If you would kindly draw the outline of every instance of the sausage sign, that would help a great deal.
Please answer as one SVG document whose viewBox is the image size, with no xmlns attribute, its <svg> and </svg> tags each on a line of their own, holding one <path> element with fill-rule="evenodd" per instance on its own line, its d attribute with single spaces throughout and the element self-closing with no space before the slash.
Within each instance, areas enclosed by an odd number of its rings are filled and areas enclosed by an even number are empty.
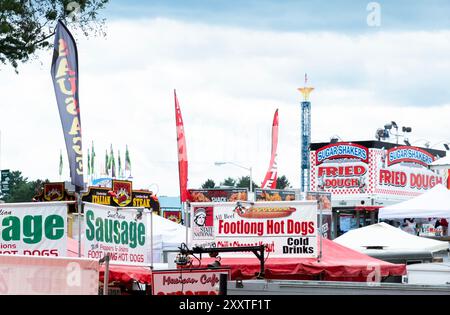
<svg viewBox="0 0 450 315">
<path fill-rule="evenodd" d="M 44 256 L 66 256 L 67 246 L 67 204 L 63 202 L 48 202 L 44 203 L 0 204 L 0 254 L 5 255 L 21 255 Z"/>
<path fill-rule="evenodd" d="M 146 217 L 149 213 L 148 211 L 140 212 L 136 209 L 122 209 L 89 203 L 85 203 L 84 211 L 85 215 L 85 233 L 84 257 L 94 259 L 100 259 L 109 254 L 111 263 L 133 265 L 150 265 L 151 259 L 151 247 L 148 236 L 150 232 Z"/>
<path fill-rule="evenodd" d="M 230 247 L 266 245 L 266 251 L 270 257 L 286 258 L 299 257 L 297 258 L 317 257 L 317 201 L 285 201 L 283 202 L 229 203 L 191 203 L 191 224 L 192 242 L 191 247 L 197 246 L 208 247 Z M 253 253 L 221 253 L 221 257 L 254 257 Z"/>
</svg>

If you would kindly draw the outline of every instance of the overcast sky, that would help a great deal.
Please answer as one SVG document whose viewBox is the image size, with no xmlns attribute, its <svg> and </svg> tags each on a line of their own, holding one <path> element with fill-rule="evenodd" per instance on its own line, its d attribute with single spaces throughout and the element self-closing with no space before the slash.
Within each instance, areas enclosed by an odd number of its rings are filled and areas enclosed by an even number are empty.
<svg viewBox="0 0 450 315">
<path fill-rule="evenodd" d="M 279 174 L 285 174 L 296 189 L 300 184 L 300 94 L 296 89 L 303 85 L 305 71 L 314 89 L 312 96 L 312 142 L 327 141 L 336 134 L 343 140 L 373 140 L 376 129 L 393 120 L 400 126 L 411 126 L 410 142 L 421 147 L 427 140 L 441 150 L 443 142 L 450 142 L 449 122 L 450 116 L 450 5 L 448 1 L 395 1 L 380 1 L 380 26 L 368 26 L 367 17 L 375 12 L 366 9 L 369 1 L 309 2 L 284 0 L 214 1 L 165 0 L 151 1 L 113 1 L 102 14 L 107 18 L 106 37 L 84 37 L 76 33 L 79 53 L 81 121 L 85 154 L 94 140 L 97 172 L 103 170 L 105 151 L 111 144 L 124 155 L 125 145 L 129 147 L 135 188 L 150 188 L 162 195 L 179 195 L 173 91 L 176 87 L 185 125 L 189 166 L 189 187 L 198 188 L 208 177 L 218 182 L 229 176 L 235 177 L 249 175 L 245 170 L 229 165 L 215 166 L 214 161 L 231 161 L 253 169 L 254 182 L 261 184 L 270 161 L 271 127 L 274 112 L 278 107 L 280 122 L 278 156 Z M 19 66 L 19 76 L 10 67 L 0 66 L 1 169 L 21 170 L 29 179 L 44 178 L 58 180 L 59 151 L 63 150 L 64 160 L 63 180 L 70 180 L 63 135 L 50 74 L 51 51 L 43 51 L 36 60 Z"/>
</svg>

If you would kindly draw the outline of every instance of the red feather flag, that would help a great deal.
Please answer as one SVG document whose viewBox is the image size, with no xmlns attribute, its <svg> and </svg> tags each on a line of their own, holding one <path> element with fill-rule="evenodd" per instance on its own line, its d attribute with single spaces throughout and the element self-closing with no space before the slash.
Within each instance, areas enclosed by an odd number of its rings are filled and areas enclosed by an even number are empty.
<svg viewBox="0 0 450 315">
<path fill-rule="evenodd" d="M 272 130 L 272 145 L 271 158 L 268 171 L 267 172 L 264 180 L 262 184 L 261 188 L 266 189 L 266 188 L 275 189 L 277 182 L 277 166 L 276 159 L 277 155 L 278 135 L 279 122 L 278 117 L 278 108 L 275 112 L 273 121 Z"/>
<path fill-rule="evenodd" d="M 181 112 L 179 104 L 175 90 L 174 89 L 175 107 L 176 129 L 177 133 L 178 155 L 179 177 L 180 192 L 180 196 L 181 202 L 186 202 L 188 199 L 187 180 L 188 182 L 188 165 L 186 143 L 183 121 Z"/>
</svg>

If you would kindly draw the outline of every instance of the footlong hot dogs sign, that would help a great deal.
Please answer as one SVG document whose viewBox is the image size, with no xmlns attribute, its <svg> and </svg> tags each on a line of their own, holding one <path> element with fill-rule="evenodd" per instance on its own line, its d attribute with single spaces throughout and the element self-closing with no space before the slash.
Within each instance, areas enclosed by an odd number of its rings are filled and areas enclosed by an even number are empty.
<svg viewBox="0 0 450 315">
<path fill-rule="evenodd" d="M 258 202 L 249 204 L 245 203 L 191 203 L 192 246 L 213 247 L 230 247 L 266 245 L 266 252 L 272 257 L 317 257 L 317 203 L 313 201 L 286 201 L 282 202 Z M 230 257 L 254 257 L 254 253 L 222 253 L 221 256 Z"/>
</svg>

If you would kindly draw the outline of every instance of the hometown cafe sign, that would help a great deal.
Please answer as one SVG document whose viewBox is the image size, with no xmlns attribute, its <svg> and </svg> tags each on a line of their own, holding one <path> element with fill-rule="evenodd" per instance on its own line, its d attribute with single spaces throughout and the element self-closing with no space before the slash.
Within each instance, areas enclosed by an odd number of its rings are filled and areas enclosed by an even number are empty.
<svg viewBox="0 0 450 315">
<path fill-rule="evenodd" d="M 9 255 L 59 256 L 66 256 L 67 246 L 67 204 L 62 202 L 54 202 L 50 203 L 33 203 L 11 204 L 0 204 L 0 254 Z"/>
</svg>

